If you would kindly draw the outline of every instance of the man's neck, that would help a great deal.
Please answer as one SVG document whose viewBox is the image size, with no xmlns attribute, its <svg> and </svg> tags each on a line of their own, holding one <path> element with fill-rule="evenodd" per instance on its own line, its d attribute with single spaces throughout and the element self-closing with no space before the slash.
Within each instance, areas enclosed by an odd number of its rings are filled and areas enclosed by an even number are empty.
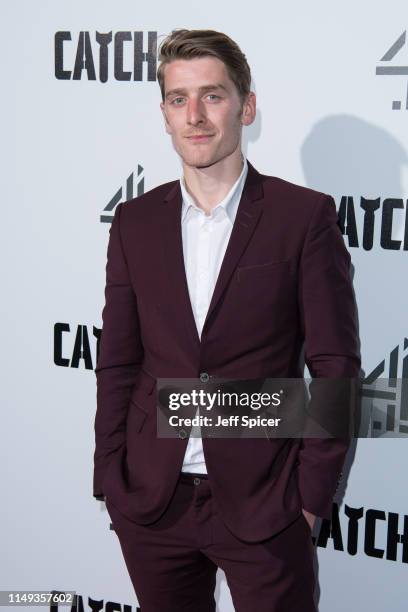
<svg viewBox="0 0 408 612">
<path fill-rule="evenodd" d="M 183 171 L 185 186 L 187 191 L 191 196 L 196 204 L 208 214 L 218 203 L 222 201 L 238 178 L 241 173 L 243 166 L 243 154 L 239 148 L 229 156 L 217 163 L 205 168 L 198 168 L 187 165 L 183 163 Z"/>
</svg>

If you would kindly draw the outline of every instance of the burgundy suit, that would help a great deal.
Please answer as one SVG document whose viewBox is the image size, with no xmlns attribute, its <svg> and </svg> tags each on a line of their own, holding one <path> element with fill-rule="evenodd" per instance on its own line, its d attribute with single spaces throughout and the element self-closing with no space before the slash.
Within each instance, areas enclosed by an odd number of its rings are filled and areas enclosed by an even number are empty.
<svg viewBox="0 0 408 612">
<path fill-rule="evenodd" d="M 97 409 L 95 421 L 94 497 L 105 496 L 123 516 L 141 526 L 153 523 L 163 515 L 177 485 L 188 438 L 165 439 L 156 437 L 156 378 L 197 377 L 202 373 L 228 378 L 295 377 L 303 376 L 302 351 L 312 377 L 357 377 L 360 369 L 356 310 L 349 272 L 350 258 L 337 223 L 335 204 L 331 196 L 278 178 L 261 174 L 248 162 L 248 173 L 232 232 L 214 291 L 200 341 L 189 298 L 183 259 L 181 229 L 181 193 L 178 180 L 163 184 L 137 198 L 116 207 L 109 238 L 103 325 L 96 369 L 97 387 Z M 302 507 L 316 515 L 330 519 L 333 497 L 349 444 L 339 439 L 265 439 L 203 439 L 203 447 L 213 496 L 223 521 L 233 535 L 247 542 L 258 542 L 275 535 L 299 517 Z"/>
</svg>

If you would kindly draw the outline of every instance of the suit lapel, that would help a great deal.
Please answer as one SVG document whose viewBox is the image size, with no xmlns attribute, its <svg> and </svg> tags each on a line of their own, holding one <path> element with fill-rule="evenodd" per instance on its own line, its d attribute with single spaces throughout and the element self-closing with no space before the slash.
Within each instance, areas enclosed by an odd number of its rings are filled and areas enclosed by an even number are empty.
<svg viewBox="0 0 408 612">
<path fill-rule="evenodd" d="M 161 216 L 164 253 L 166 267 L 172 293 L 176 298 L 177 308 L 180 316 L 186 323 L 192 341 L 198 349 L 200 345 L 200 339 L 196 325 L 188 290 L 188 286 L 184 263 L 181 226 L 181 215 L 182 195 L 178 180 L 167 194 L 163 202 L 163 212 Z M 262 212 L 262 201 L 263 195 L 262 176 L 247 159 L 248 169 L 247 176 L 228 244 L 221 266 L 203 328 L 202 335 L 204 334 L 213 313 L 254 231 Z"/>
</svg>

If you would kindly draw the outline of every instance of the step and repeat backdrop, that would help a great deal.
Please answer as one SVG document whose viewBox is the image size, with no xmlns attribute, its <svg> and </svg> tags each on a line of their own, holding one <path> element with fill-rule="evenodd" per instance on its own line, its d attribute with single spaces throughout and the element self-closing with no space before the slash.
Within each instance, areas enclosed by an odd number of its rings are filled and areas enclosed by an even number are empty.
<svg viewBox="0 0 408 612">
<path fill-rule="evenodd" d="M 2 325 L 3 329 L 2 476 L 1 533 L 2 549 L 1 590 L 75 590 L 74 610 L 137 611 L 137 602 L 105 504 L 92 497 L 93 448 L 96 387 L 94 372 L 104 299 L 106 252 L 110 225 L 116 205 L 180 176 L 181 163 L 164 128 L 156 77 L 158 44 L 173 28 L 210 28 L 226 32 L 241 46 L 251 67 L 258 108 L 255 122 L 243 131 L 243 153 L 259 171 L 332 194 L 335 199 L 345 242 L 352 258 L 352 272 L 358 310 L 363 374 L 362 402 L 370 429 L 352 443 L 333 506 L 333 521 L 319 521 L 314 529 L 319 612 L 356 612 L 365 607 L 373 612 L 406 611 L 408 588 L 408 480 L 406 471 L 408 444 L 408 293 L 407 289 L 408 231 L 408 16 L 404 0 L 386 6 L 365 1 L 332 5 L 321 0 L 310 3 L 253 2 L 152 3 L 64 0 L 59 2 L 22 0 L 2 6 L 3 122 L 2 154 L 4 207 Z M 220 612 L 232 612 L 233 607 L 224 574 L 218 571 L 216 596 Z"/>
</svg>

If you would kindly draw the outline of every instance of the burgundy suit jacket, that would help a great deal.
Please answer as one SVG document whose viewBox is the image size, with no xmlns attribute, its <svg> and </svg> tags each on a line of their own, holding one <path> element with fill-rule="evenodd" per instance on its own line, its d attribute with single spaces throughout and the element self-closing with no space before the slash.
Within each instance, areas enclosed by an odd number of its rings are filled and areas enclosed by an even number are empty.
<svg viewBox="0 0 408 612">
<path fill-rule="evenodd" d="M 125 516 L 141 525 L 156 521 L 165 510 L 174 491 L 183 461 L 188 438 L 157 438 L 156 378 L 196 378 L 203 372 L 222 378 L 303 377 L 302 351 L 312 377 L 358 377 L 360 369 L 356 307 L 349 273 L 350 257 L 339 228 L 333 197 L 276 177 L 260 174 L 248 161 L 248 172 L 233 228 L 208 311 L 200 342 L 190 302 L 183 258 L 181 227 L 181 192 L 178 180 L 163 184 L 134 199 L 117 205 L 110 229 L 106 269 L 105 305 L 102 314 L 103 323 L 96 368 L 97 394 L 93 494 L 97 498 L 107 497 Z M 214 499 L 229 530 L 245 541 L 259 541 L 278 532 L 299 516 L 302 507 L 316 515 L 330 519 L 333 499 L 349 443 L 340 439 L 203 438 L 203 448 Z"/>
</svg>

